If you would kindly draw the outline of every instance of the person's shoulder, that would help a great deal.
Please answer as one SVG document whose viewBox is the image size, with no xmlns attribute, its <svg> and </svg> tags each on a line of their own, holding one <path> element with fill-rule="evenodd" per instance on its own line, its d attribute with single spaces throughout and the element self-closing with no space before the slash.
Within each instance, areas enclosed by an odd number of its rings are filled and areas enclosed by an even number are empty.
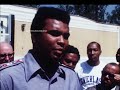
<svg viewBox="0 0 120 90">
<path fill-rule="evenodd" d="M 89 60 L 84 60 L 86 61 L 82 61 L 81 60 L 80 65 L 83 64 L 87 64 L 87 61 Z"/>
<path fill-rule="evenodd" d="M 87 60 L 83 61 L 79 61 L 76 65 L 76 68 L 81 68 L 79 67 L 83 68 L 82 67 L 87 65 Z"/>
<path fill-rule="evenodd" d="M 101 60 L 100 59 L 100 64 L 106 65 L 106 62 Z"/>
<path fill-rule="evenodd" d="M 120 86 L 116 85 L 115 88 L 115 90 L 120 90 Z"/>
<path fill-rule="evenodd" d="M 1 71 L 10 67 L 13 67 L 18 65 L 24 62 L 23 61 L 22 59 L 17 59 L 19 60 L 15 60 L 11 62 L 7 63 L 0 64 L 0 71 Z"/>
<path fill-rule="evenodd" d="M 99 66 L 100 67 L 104 67 L 106 64 L 107 63 L 101 60 Z"/>
<path fill-rule="evenodd" d="M 60 67 L 63 71 L 65 73 L 66 77 L 71 78 L 69 77 L 76 79 L 78 79 L 78 76 L 74 69 L 73 69 L 69 67 L 64 65 L 60 65 Z"/>
<path fill-rule="evenodd" d="M 81 62 L 79 66 L 79 67 L 84 68 L 90 65 L 87 63 L 88 60 Z"/>
<path fill-rule="evenodd" d="M 60 63 L 60 68 L 61 68 L 65 71 L 75 72 L 74 69 L 71 68 L 65 65 L 61 64 Z"/>
</svg>

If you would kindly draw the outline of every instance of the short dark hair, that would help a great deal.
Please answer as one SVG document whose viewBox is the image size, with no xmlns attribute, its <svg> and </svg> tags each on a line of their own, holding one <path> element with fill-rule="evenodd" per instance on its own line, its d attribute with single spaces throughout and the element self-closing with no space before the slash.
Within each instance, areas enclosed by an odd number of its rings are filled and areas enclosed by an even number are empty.
<svg viewBox="0 0 120 90">
<path fill-rule="evenodd" d="M 63 53 L 63 57 L 66 55 L 64 54 L 71 53 L 77 54 L 79 59 L 80 59 L 80 55 L 79 50 L 75 47 L 71 45 L 68 45 L 64 51 Z"/>
<path fill-rule="evenodd" d="M 116 54 L 120 54 L 120 48 L 118 49 Z"/>
<path fill-rule="evenodd" d="M 92 42 L 90 42 L 87 47 L 88 50 L 88 47 L 92 44 L 96 44 L 101 51 L 101 47 L 99 43 L 94 41 Z"/>
<path fill-rule="evenodd" d="M 106 65 L 109 65 L 118 66 L 118 64 L 113 62 L 111 62 Z"/>
<path fill-rule="evenodd" d="M 120 69 L 118 64 L 113 62 L 106 64 L 104 68 L 103 67 L 103 71 L 108 65 L 111 65 L 119 68 L 119 75 L 120 73 Z"/>
<path fill-rule="evenodd" d="M 116 58 L 117 62 L 119 62 L 120 64 L 120 54 L 119 56 L 120 52 L 120 48 L 119 48 L 116 53 Z"/>
<path fill-rule="evenodd" d="M 35 15 L 35 16 L 32 22 L 30 30 L 32 31 L 35 30 L 42 30 L 44 26 L 44 21 L 48 18 L 59 20 L 63 22 L 64 23 L 69 24 L 70 20 L 70 16 L 68 12 L 60 9 L 59 8 L 49 7 L 40 7 Z"/>
</svg>

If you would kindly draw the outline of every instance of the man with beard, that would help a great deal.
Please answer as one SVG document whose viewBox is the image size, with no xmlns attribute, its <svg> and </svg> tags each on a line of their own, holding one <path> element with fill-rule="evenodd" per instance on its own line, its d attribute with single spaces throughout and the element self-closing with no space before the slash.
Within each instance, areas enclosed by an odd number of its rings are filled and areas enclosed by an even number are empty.
<svg viewBox="0 0 120 90">
<path fill-rule="evenodd" d="M 28 52 L 22 60 L 23 60 L 23 62 L 2 70 L 0 72 L 0 80 L 1 90 L 47 90 L 82 90 L 80 86 L 79 80 L 76 73 L 74 71 L 59 64 L 59 56 L 60 58 L 64 50 L 68 44 L 68 39 L 70 35 L 69 30 L 69 26 L 70 16 L 67 12 L 57 8 L 51 7 L 40 7 L 35 15 L 31 25 L 31 37 L 33 45 L 33 49 Z"/>
<path fill-rule="evenodd" d="M 101 52 L 101 48 L 100 44 L 94 41 L 92 42 L 90 42 L 87 47 L 87 50 L 88 60 L 80 63 L 76 66 L 75 70 L 78 74 L 80 79 L 80 82 L 83 87 L 83 90 L 85 90 L 90 87 L 94 86 L 100 83 L 101 79 L 101 72 L 104 66 L 105 66 L 105 62 L 104 64 L 101 60 L 100 62 L 99 56 L 100 57 L 102 50 Z"/>
</svg>

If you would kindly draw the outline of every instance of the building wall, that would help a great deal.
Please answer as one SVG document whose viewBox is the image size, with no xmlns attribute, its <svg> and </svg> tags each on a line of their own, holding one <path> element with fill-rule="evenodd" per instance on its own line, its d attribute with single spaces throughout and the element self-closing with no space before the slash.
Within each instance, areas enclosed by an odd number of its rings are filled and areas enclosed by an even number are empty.
<svg viewBox="0 0 120 90">
<path fill-rule="evenodd" d="M 106 61 L 105 62 L 107 63 L 111 61 L 115 62 L 115 57 L 116 51 L 119 46 L 118 45 L 119 36 L 118 32 L 104 31 L 96 30 L 81 28 L 70 27 L 70 33 L 69 44 L 76 46 L 79 50 L 80 51 L 81 59 L 82 61 L 83 59 L 83 61 L 87 59 L 86 50 L 86 48 L 89 42 L 94 41 L 96 41 L 100 43 L 101 45 L 102 50 L 101 59 Z M 28 50 L 32 48 L 31 38 L 30 31 L 30 27 L 31 23 L 30 22 L 16 21 L 15 22 L 15 36 L 14 43 L 15 41 L 14 45 L 15 55 L 16 58 L 23 57 L 28 51 Z M 23 32 L 21 28 L 22 24 L 26 24 L 25 27 L 25 32 L 24 30 Z"/>
<path fill-rule="evenodd" d="M 15 56 L 19 56 L 20 57 L 25 55 L 28 51 L 28 50 L 32 48 L 31 38 L 30 31 L 30 27 L 31 23 L 30 22 L 16 21 L 15 22 L 15 35 L 14 33 L 15 36 L 14 41 L 15 43 L 14 44 Z M 22 26 L 21 28 L 22 24 L 26 24 L 25 25 L 24 31 L 22 31 Z"/>
<path fill-rule="evenodd" d="M 81 59 L 85 59 L 87 58 L 86 51 L 87 44 L 92 41 L 96 41 L 100 43 L 102 48 L 102 56 L 101 54 L 102 59 L 111 60 L 115 60 L 115 55 L 116 51 L 120 46 L 120 26 L 111 25 L 98 23 L 89 19 L 82 17 L 75 16 L 71 16 L 70 27 L 70 31 L 71 35 L 69 39 L 69 43 L 72 45 L 76 46 L 79 50 L 81 55 Z M 22 6 L 8 5 L 0 5 L 1 11 L 0 15 L 1 14 L 6 15 L 12 14 L 15 15 L 15 37 L 14 39 L 15 57 L 23 57 L 28 51 L 28 50 L 32 48 L 31 38 L 30 33 L 30 26 L 34 16 L 36 12 L 36 9 L 21 7 Z M 25 28 L 23 32 L 22 30 L 22 24 L 25 24 Z"/>
<path fill-rule="evenodd" d="M 81 56 L 86 57 L 86 48 L 89 42 L 94 41 L 96 41 L 100 43 L 102 50 L 102 56 L 105 57 L 114 57 L 117 49 L 118 47 L 118 32 L 101 31 L 96 30 L 86 29 L 80 28 L 70 27 L 70 34 L 71 34 L 69 39 L 69 43 L 72 45 L 76 46 L 79 49 Z M 30 31 L 30 27 L 31 23 L 29 22 L 27 22 L 15 21 L 15 44 L 14 42 L 15 48 L 14 46 L 15 50 L 15 55 L 18 56 L 24 56 L 27 52 L 28 50 L 32 48 L 31 38 Z M 25 29 L 23 32 L 21 28 L 22 24 L 25 24 L 25 28 L 23 29 Z"/>
<path fill-rule="evenodd" d="M 86 29 L 74 28 L 70 28 L 71 30 L 70 34 L 71 32 L 70 40 L 69 38 L 70 44 L 71 44 L 75 46 L 79 49 L 81 56 L 85 57 L 87 52 L 85 51 L 87 51 L 86 48 L 89 42 L 94 41 L 98 41 L 96 42 L 100 43 L 102 50 L 102 54 L 100 54 L 104 57 L 114 57 L 117 49 L 118 47 L 118 32 L 111 32 L 105 31 L 101 31 Z"/>
</svg>

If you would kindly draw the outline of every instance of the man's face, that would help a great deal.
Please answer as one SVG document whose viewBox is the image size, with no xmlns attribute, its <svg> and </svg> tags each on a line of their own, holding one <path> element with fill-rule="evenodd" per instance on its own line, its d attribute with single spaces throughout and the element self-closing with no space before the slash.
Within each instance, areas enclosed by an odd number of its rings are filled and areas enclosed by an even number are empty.
<svg viewBox="0 0 120 90">
<path fill-rule="evenodd" d="M 69 33 L 69 29 L 68 25 L 64 23 L 61 21 L 54 19 L 46 19 L 45 21 L 45 25 L 43 29 L 43 30 L 47 30 L 44 32 L 39 33 L 41 34 L 37 34 L 35 41 L 35 45 L 38 47 L 36 49 L 45 56 L 48 57 L 49 57 L 56 60 L 57 59 L 60 57 L 61 57 L 62 54 L 64 49 L 65 49 L 68 44 L 68 39 L 70 34 Z"/>
<path fill-rule="evenodd" d="M 105 70 L 104 68 L 102 72 L 101 82 L 104 86 L 105 84 L 105 87 L 111 87 L 109 86 L 114 87 L 115 83 L 114 76 L 114 74 L 119 74 L 119 66 L 117 69 L 115 66 L 109 65 L 106 67 L 105 66 Z"/>
<path fill-rule="evenodd" d="M 77 54 L 73 53 L 69 53 L 65 54 L 65 55 L 62 59 L 62 63 L 67 66 L 73 69 L 74 69 L 79 59 Z"/>
<path fill-rule="evenodd" d="M 93 61 L 94 62 L 98 61 L 99 59 L 100 53 L 101 55 L 101 50 L 100 49 L 96 43 L 93 43 L 89 45 L 87 49 L 87 53 L 89 60 Z"/>
<path fill-rule="evenodd" d="M 7 46 L 2 46 L 4 47 L 0 48 L 0 64 L 5 63 L 7 63 L 13 61 L 14 57 L 13 51 L 12 48 L 11 48 Z"/>
</svg>

